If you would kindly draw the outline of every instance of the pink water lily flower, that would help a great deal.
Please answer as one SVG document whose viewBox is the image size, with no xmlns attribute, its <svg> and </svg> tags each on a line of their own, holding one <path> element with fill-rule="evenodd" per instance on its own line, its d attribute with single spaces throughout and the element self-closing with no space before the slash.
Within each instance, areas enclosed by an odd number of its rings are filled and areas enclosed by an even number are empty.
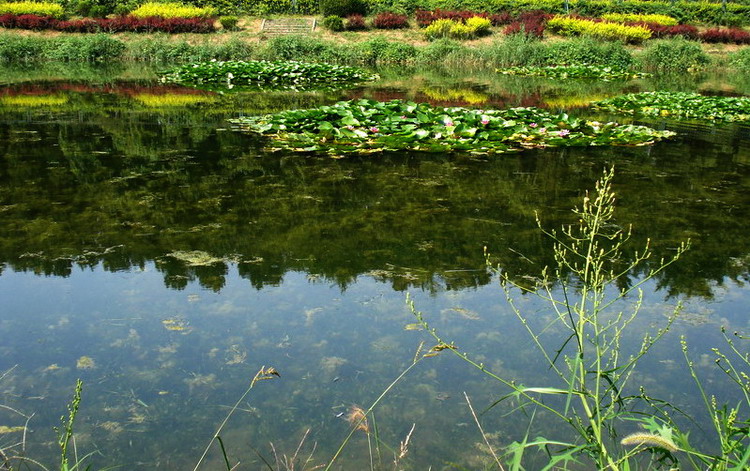
<svg viewBox="0 0 750 471">
<path fill-rule="evenodd" d="M 373 127 L 370 128 L 370 131 L 373 133 L 378 133 L 379 131 L 379 129 L 378 128 L 373 126 Z"/>
<path fill-rule="evenodd" d="M 534 128 L 538 127 L 538 124 L 535 122 L 533 122 L 529 124 L 529 127 Z"/>
<path fill-rule="evenodd" d="M 481 124 L 486 125 L 490 122 L 489 119 L 485 118 L 481 120 Z"/>
<path fill-rule="evenodd" d="M 454 124 L 452 120 L 448 119 L 447 118 L 444 122 L 445 126 L 454 126 Z"/>
<path fill-rule="evenodd" d="M 569 135 L 570 133 L 570 131 L 566 129 L 564 129 L 560 131 L 559 130 L 558 135 L 561 137 L 565 137 Z"/>
</svg>

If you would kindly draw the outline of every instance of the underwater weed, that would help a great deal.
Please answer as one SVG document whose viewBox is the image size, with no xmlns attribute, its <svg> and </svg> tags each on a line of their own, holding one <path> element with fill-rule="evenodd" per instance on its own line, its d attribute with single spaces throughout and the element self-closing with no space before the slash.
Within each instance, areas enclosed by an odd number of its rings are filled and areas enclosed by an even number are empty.
<svg viewBox="0 0 750 471">
<path fill-rule="evenodd" d="M 203 453 L 194 467 L 194 471 L 197 471 L 207 456 L 212 444 L 217 441 L 220 445 L 224 459 L 228 469 L 232 469 L 229 464 L 225 449 L 220 437 L 222 431 L 234 413 L 239 407 L 246 397 L 259 381 L 273 379 L 281 375 L 275 368 L 262 366 L 253 378 L 245 391 L 230 410 L 211 438 Z"/>
</svg>

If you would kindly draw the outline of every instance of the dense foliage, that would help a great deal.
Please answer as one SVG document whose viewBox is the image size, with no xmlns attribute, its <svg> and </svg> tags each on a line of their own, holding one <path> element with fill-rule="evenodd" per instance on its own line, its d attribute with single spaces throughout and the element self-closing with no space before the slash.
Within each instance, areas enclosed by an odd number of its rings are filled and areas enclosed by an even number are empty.
<svg viewBox="0 0 750 471">
<path fill-rule="evenodd" d="M 557 146 L 643 145 L 674 135 L 669 131 L 657 131 L 647 127 L 593 122 L 571 117 L 564 114 L 556 115 L 534 108 L 516 108 L 505 110 L 484 110 L 434 107 L 426 103 L 418 104 L 396 100 L 385 102 L 363 100 L 340 102 L 335 105 L 303 110 L 291 110 L 272 115 L 236 119 L 232 121 L 239 129 L 272 137 L 271 147 L 307 152 L 324 151 L 336 155 L 394 150 L 405 150 L 441 152 L 452 151 L 485 154 L 503 153 L 527 148 Z"/>
<path fill-rule="evenodd" d="M 620 23 L 652 23 L 667 26 L 673 26 L 678 24 L 678 21 L 674 18 L 666 15 L 652 14 L 613 13 L 609 13 L 601 16 L 603 20 Z"/>
<path fill-rule="evenodd" d="M 651 37 L 651 30 L 642 26 L 634 26 L 624 25 L 617 23 L 611 23 L 558 15 L 547 22 L 547 27 L 558 34 L 565 36 L 588 36 L 605 40 L 616 40 L 628 43 L 639 43 Z"/>
<path fill-rule="evenodd" d="M 597 65 L 572 65 L 570 66 L 526 67 L 515 67 L 502 69 L 498 69 L 499 73 L 506 75 L 535 76 L 545 77 L 564 80 L 565 79 L 596 79 L 605 81 L 619 79 L 629 79 L 642 78 L 650 74 L 630 71 L 623 69 Z"/>
<path fill-rule="evenodd" d="M 129 14 L 138 18 L 156 17 L 165 18 L 176 18 L 211 17 L 216 15 L 216 9 L 209 7 L 203 8 L 188 6 L 178 3 L 159 3 L 149 2 L 141 5 Z"/>
<path fill-rule="evenodd" d="M 64 15 L 64 9 L 60 4 L 48 2 L 37 2 L 26 1 L 22 2 L 16 2 L 0 3 L 0 15 L 4 15 L 8 14 L 15 15 L 32 15 L 45 16 L 57 18 L 62 18 Z"/>
<path fill-rule="evenodd" d="M 409 25 L 409 21 L 407 16 L 389 12 L 380 12 L 373 20 L 373 27 L 380 29 L 398 29 L 407 28 Z"/>
<path fill-rule="evenodd" d="M 656 91 L 625 95 L 600 101 L 593 104 L 597 108 L 620 112 L 657 117 L 667 117 L 679 119 L 692 119 L 726 121 L 750 121 L 750 98 L 744 97 L 733 97 L 705 96 L 693 93 Z"/>
<path fill-rule="evenodd" d="M 88 18 L 72 20 L 60 20 L 48 16 L 26 15 L 0 15 L 0 27 L 35 30 L 54 30 L 66 32 L 88 33 L 105 32 L 127 32 L 150 33 L 154 32 L 177 33 L 208 33 L 215 32 L 214 19 L 202 17 L 182 18 L 180 17 L 164 18 L 154 16 L 141 18 L 130 16 L 120 16 L 109 18 Z"/>
<path fill-rule="evenodd" d="M 693 72 L 701 69 L 707 66 L 710 62 L 710 58 L 696 42 L 680 39 L 672 39 L 668 40 L 658 40 L 650 41 L 640 58 L 643 65 L 646 70 L 657 72 L 665 72 L 676 73 Z"/>
<path fill-rule="evenodd" d="M 373 80 L 378 76 L 354 67 L 299 62 L 293 61 L 217 61 L 212 61 L 185 65 L 170 70 L 161 75 L 164 82 L 193 83 L 204 83 L 227 84 L 228 86 L 241 85 L 287 86 L 292 87 L 310 85 L 323 85 L 327 86 Z"/>
</svg>

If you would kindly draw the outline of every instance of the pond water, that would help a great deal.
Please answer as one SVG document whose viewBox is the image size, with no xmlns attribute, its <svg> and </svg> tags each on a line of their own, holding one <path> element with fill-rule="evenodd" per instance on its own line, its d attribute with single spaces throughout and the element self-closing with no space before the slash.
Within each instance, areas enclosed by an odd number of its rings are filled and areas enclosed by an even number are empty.
<svg viewBox="0 0 750 471">
<path fill-rule="evenodd" d="M 707 384 L 725 384 L 711 361 L 711 347 L 722 346 L 720 326 L 745 332 L 749 327 L 750 219 L 750 126 L 642 120 L 638 123 L 678 131 L 678 138 L 649 147 L 539 150 L 490 157 L 397 153 L 336 159 L 323 156 L 266 152 L 261 139 L 230 130 L 227 118 L 323 104 L 356 97 L 426 101 L 441 105 L 482 107 L 539 106 L 585 114 L 588 101 L 625 92 L 653 89 L 695 90 L 714 94 L 750 94 L 745 77 L 695 77 L 616 83 L 562 83 L 497 76 L 487 72 L 461 76 L 438 71 L 382 71 L 382 81 L 336 92 L 219 92 L 160 84 L 150 69 L 13 69 L 0 72 L 0 297 L 4 309 L 0 322 L 0 403 L 31 417 L 25 438 L 18 432 L 0 434 L 0 448 L 25 440 L 25 454 L 45 463 L 56 463 L 56 427 L 79 377 L 85 383 L 76 428 L 76 447 L 94 466 L 123 465 L 127 469 L 192 470 L 216 429 L 262 366 L 274 366 L 281 376 L 256 384 L 221 434 L 231 462 L 241 461 L 240 469 L 262 469 L 291 457 L 309 429 L 299 456 L 313 454 L 308 467 L 328 461 L 349 432 L 346 414 L 352 405 L 369 406 L 411 362 L 425 333 L 404 328 L 415 321 L 405 301 L 407 292 L 442 335 L 507 377 L 543 386 L 546 373 L 483 256 L 486 246 L 493 262 L 522 283 L 553 263 L 552 244 L 536 229 L 535 210 L 548 229 L 576 221 L 571 210 L 607 167 L 616 165 L 617 223 L 632 224 L 635 250 L 651 238 L 655 260 L 670 256 L 682 240 L 691 239 L 692 250 L 647 285 L 638 331 L 662 324 L 679 300 L 685 311 L 639 372 L 638 384 L 693 411 L 699 399 L 679 350 L 679 337 L 685 335 Z M 454 356 L 443 354 L 423 361 L 386 396 L 373 415 L 381 444 L 371 450 L 384 469 L 392 469 L 393 452 L 416 423 L 404 468 L 445 469 L 453 462 L 474 470 L 488 460 L 463 395 L 466 391 L 477 410 L 484 410 L 507 391 Z M 483 427 L 500 446 L 522 438 L 529 424 L 499 407 L 482 415 Z M 335 469 L 365 469 L 371 465 L 366 435 L 356 434 Z M 530 317 L 546 315 L 546 306 L 517 293 L 518 302 Z M 1 425 L 22 426 L 26 420 L 21 414 L 3 408 Z M 215 447 L 203 469 L 226 469 Z M 643 273 L 630 273 L 628 283 L 636 282 Z"/>
</svg>

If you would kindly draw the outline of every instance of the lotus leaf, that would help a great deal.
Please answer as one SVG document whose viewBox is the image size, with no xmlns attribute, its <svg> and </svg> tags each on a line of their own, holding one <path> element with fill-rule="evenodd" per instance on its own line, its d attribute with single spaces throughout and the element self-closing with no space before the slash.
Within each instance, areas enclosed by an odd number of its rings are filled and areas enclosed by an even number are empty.
<svg viewBox="0 0 750 471">
<path fill-rule="evenodd" d="M 305 110 L 292 110 L 264 116 L 248 117 L 231 120 L 235 129 L 269 136 L 274 142 L 269 147 L 274 150 L 284 149 L 303 152 L 322 151 L 335 155 L 403 150 L 434 152 L 468 152 L 474 154 L 492 154 L 540 147 L 563 146 L 644 145 L 675 135 L 669 131 L 658 131 L 647 127 L 614 123 L 602 123 L 570 117 L 565 114 L 554 114 L 535 108 L 515 108 L 504 110 L 479 110 L 456 107 L 444 108 L 398 100 L 383 102 L 361 99 Z"/>
<path fill-rule="evenodd" d="M 595 108 L 616 112 L 658 117 L 667 117 L 677 119 L 691 119 L 725 121 L 750 121 L 750 97 L 731 97 L 705 96 L 694 93 L 658 91 L 624 95 L 596 102 L 592 104 Z"/>
<path fill-rule="evenodd" d="M 237 85 L 242 86 L 258 86 L 272 88 L 289 88 L 308 87 L 316 85 L 331 86 L 374 80 L 379 76 L 355 67 L 291 61 L 214 61 L 183 65 L 169 70 L 161 74 L 161 82 L 170 82 L 200 84 L 222 84 L 230 88 Z"/>
</svg>

